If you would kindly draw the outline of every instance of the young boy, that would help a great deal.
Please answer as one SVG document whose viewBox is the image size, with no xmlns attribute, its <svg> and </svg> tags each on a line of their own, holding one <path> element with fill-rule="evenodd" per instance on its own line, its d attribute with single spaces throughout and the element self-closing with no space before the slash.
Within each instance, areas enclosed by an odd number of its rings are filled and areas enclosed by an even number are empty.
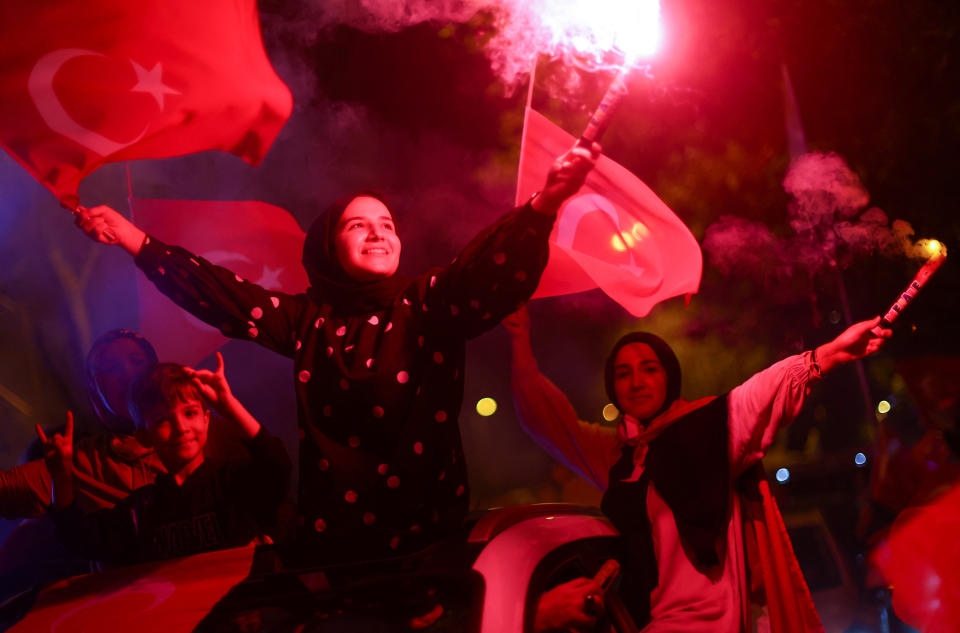
<svg viewBox="0 0 960 633">
<path fill-rule="evenodd" d="M 130 412 L 137 428 L 136 437 L 144 446 L 153 447 L 168 473 L 157 477 L 155 483 L 136 490 L 114 508 L 83 516 L 75 506 L 71 471 L 73 423 L 70 415 L 65 433 L 48 438 L 38 429 L 53 482 L 54 516 L 59 537 L 72 550 L 91 559 L 111 563 L 135 563 L 245 545 L 273 522 L 278 508 L 286 495 L 291 466 L 281 441 L 269 434 L 232 394 L 225 376 L 222 356 L 217 353 L 217 371 L 199 370 L 163 362 L 131 386 Z M 244 461 L 218 462 L 203 459 L 210 414 L 205 401 L 245 439 L 251 458 Z"/>
</svg>

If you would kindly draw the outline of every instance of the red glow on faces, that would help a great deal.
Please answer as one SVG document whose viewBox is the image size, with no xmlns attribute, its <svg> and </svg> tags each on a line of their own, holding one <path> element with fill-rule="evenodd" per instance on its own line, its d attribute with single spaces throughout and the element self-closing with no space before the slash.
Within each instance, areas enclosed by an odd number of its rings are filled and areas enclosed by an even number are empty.
<svg viewBox="0 0 960 633">
<path fill-rule="evenodd" d="M 150 444 L 155 448 L 157 455 L 171 474 L 177 474 L 187 469 L 185 476 L 203 462 L 203 449 L 206 443 L 209 423 L 209 412 L 201 402 L 193 399 L 182 402 L 178 401 L 172 406 L 156 408 L 146 412 L 144 428 Z"/>
<path fill-rule="evenodd" d="M 348 204 L 341 217 L 335 238 L 336 251 L 338 259 L 344 271 L 352 278 L 358 281 L 371 281 L 390 276 L 397 270 L 401 247 L 390 212 L 382 202 L 374 198 L 363 196 L 355 199 Z"/>
<path fill-rule="evenodd" d="M 663 405 L 666 397 L 667 375 L 659 359 L 650 346 L 643 343 L 628 343 L 618 351 L 614 365 L 614 390 L 621 410 L 639 420 L 650 419 Z"/>
</svg>

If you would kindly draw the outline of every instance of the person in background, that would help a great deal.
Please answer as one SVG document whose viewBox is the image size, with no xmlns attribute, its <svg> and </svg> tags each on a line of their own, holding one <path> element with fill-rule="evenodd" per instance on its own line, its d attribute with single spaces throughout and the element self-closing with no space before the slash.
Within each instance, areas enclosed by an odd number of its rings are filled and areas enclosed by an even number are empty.
<svg viewBox="0 0 960 633">
<path fill-rule="evenodd" d="M 147 340 L 131 330 L 116 329 L 103 334 L 95 341 L 88 354 L 85 365 L 90 403 L 105 431 L 76 441 L 73 465 L 78 506 L 85 512 L 111 507 L 138 488 L 153 482 L 157 474 L 164 472 L 164 468 L 152 449 L 142 446 L 133 435 L 134 427 L 128 411 L 127 393 L 130 383 L 158 362 L 156 351 Z M 43 517 L 51 503 L 51 479 L 45 462 L 42 457 L 0 472 L 0 516 L 7 518 Z"/>
<path fill-rule="evenodd" d="M 74 449 L 72 466 L 77 506 L 86 513 L 112 507 L 136 489 L 151 483 L 165 470 L 153 449 L 141 445 L 133 435 L 133 423 L 128 414 L 127 393 L 130 382 L 157 363 L 157 354 L 149 342 L 131 330 L 117 329 L 107 332 L 96 339 L 87 355 L 85 366 L 90 403 L 104 432 L 77 439 Z M 47 512 L 52 500 L 51 476 L 39 446 L 36 451 L 28 450 L 28 461 L 0 473 L 0 516 L 9 519 L 24 519 L 11 532 L 0 546 L 0 601 L 29 590 L 45 582 L 89 571 L 89 562 L 66 551 L 57 539 L 55 527 Z"/>
<path fill-rule="evenodd" d="M 73 469 L 73 420 L 69 415 L 65 432 L 48 438 L 38 425 L 37 431 L 44 445 L 44 458 L 53 479 L 54 518 L 59 536 L 70 550 L 88 558 L 114 564 L 141 562 L 245 545 L 273 524 L 278 507 L 285 498 L 291 467 L 281 442 L 268 433 L 232 394 L 225 376 L 222 356 L 217 352 L 217 371 L 197 370 L 169 363 L 159 364 L 131 385 L 130 410 L 136 425 L 136 436 L 142 445 L 153 448 L 166 470 L 154 483 L 140 488 L 113 507 L 85 516 L 77 505 Z M 204 452 L 210 420 L 208 404 L 245 439 L 250 456 L 249 460 L 220 462 L 205 459 Z"/>
</svg>

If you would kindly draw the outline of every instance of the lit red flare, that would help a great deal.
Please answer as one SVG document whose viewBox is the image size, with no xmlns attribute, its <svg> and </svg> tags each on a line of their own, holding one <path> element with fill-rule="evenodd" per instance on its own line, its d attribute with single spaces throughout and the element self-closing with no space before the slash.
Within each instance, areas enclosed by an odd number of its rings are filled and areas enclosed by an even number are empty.
<svg viewBox="0 0 960 633">
<path fill-rule="evenodd" d="M 564 55 L 573 54 L 585 63 L 597 68 L 609 65 L 608 59 L 612 52 L 617 51 L 624 55 L 624 65 L 632 65 L 642 58 L 653 54 L 657 49 L 660 39 L 660 11 L 659 0 L 536 0 L 526 6 L 532 11 L 536 11 L 538 19 L 546 31 L 543 53 Z"/>
<path fill-rule="evenodd" d="M 901 313 L 944 262 L 947 254 L 946 247 L 936 240 L 927 240 L 922 243 L 922 247 L 932 254 L 897 300 L 892 304 L 882 319 L 881 324 L 887 326 L 893 323 Z"/>
<path fill-rule="evenodd" d="M 620 69 L 588 123 L 580 138 L 579 144 L 587 147 L 598 141 L 608 126 L 613 113 L 617 108 L 627 91 L 625 80 L 631 68 L 625 64 Z"/>
</svg>

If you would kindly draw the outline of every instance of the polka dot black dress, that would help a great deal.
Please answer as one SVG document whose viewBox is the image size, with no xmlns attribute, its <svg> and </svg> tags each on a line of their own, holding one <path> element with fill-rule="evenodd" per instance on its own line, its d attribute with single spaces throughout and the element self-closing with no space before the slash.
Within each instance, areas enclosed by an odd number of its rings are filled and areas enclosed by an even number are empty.
<svg viewBox="0 0 960 633">
<path fill-rule="evenodd" d="M 305 294 L 289 295 L 264 289 L 181 249 L 149 237 L 135 261 L 158 288 L 191 313 L 232 337 L 251 340 L 293 359 L 300 429 L 299 480 L 299 540 L 310 563 L 367 560 L 412 552 L 434 543 L 459 527 L 467 511 L 469 491 L 457 419 L 462 404 L 466 340 L 490 329 L 532 295 L 547 260 L 552 217 L 535 212 L 527 204 L 508 213 L 474 239 L 451 264 L 410 280 L 397 275 L 373 284 L 354 283 L 339 270 L 329 237 L 349 199 L 334 206 L 311 227 L 305 245 L 304 262 L 312 282 Z"/>
</svg>

